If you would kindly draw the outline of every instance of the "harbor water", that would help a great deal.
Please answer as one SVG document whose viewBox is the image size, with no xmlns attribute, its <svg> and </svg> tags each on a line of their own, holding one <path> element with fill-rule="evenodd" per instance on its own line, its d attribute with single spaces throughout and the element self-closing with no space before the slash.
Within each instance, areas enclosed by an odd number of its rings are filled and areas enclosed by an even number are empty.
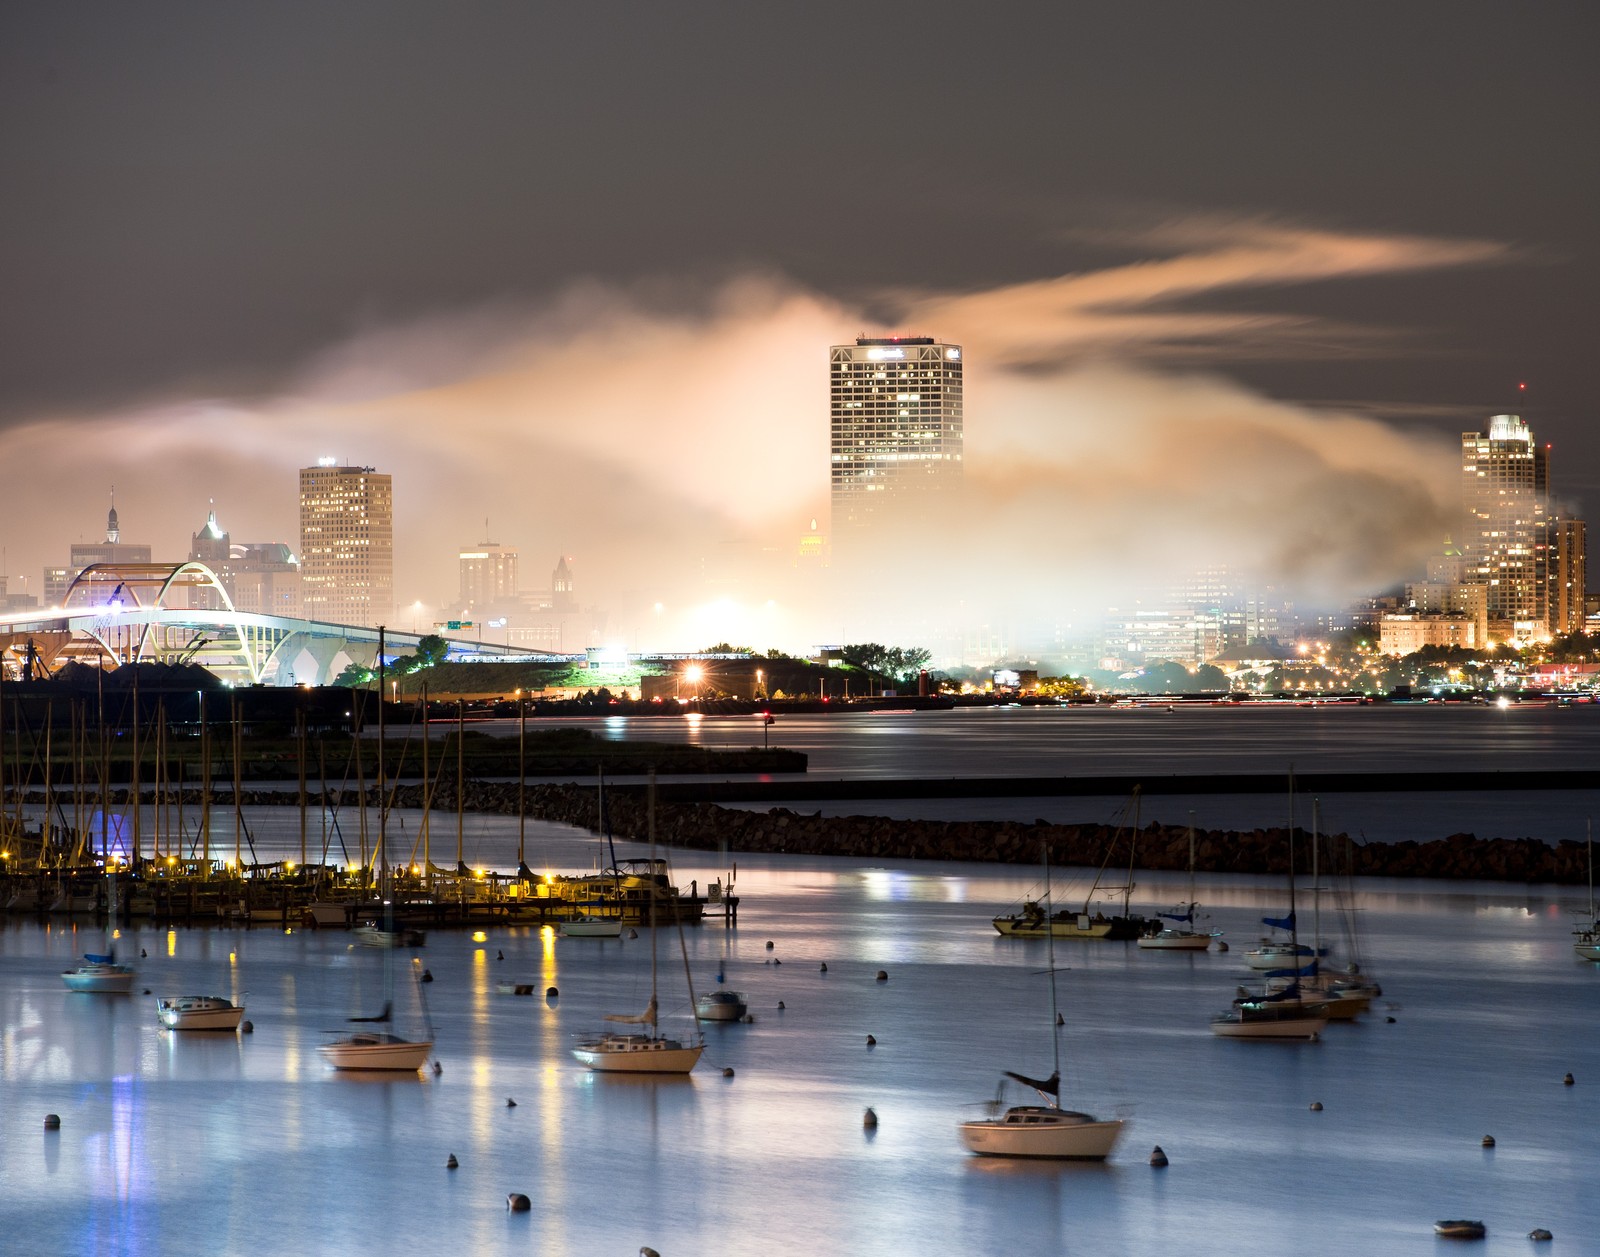
<svg viewBox="0 0 1600 1257">
<path fill-rule="evenodd" d="M 588 1074 L 569 1055 L 575 1041 L 649 1002 L 651 931 L 620 940 L 568 939 L 532 929 L 432 933 L 420 951 L 397 953 L 396 1029 L 421 1029 L 424 991 L 442 1073 L 376 1080 L 328 1071 L 316 1047 L 383 1003 L 385 957 L 341 931 L 125 928 L 114 945 L 139 970 L 132 996 L 69 994 L 59 971 L 107 941 L 94 920 L 9 921 L 0 935 L 0 1177 L 9 1252 L 169 1254 L 392 1252 L 725 1253 L 1433 1253 L 1435 1219 L 1483 1218 L 1490 1253 L 1526 1252 L 1530 1228 L 1551 1229 L 1559 1252 L 1595 1251 L 1600 1201 L 1589 1185 L 1600 1156 L 1595 1038 L 1600 968 L 1575 959 L 1568 932 L 1587 894 L 1570 888 L 1362 882 L 1351 914 L 1321 901 L 1330 939 L 1354 919 L 1362 957 L 1385 991 L 1371 1013 L 1308 1044 L 1249 1043 L 1212 1037 L 1207 1017 L 1230 1002 L 1260 917 L 1284 910 L 1284 886 L 1254 878 L 1201 878 L 1198 891 L 1231 951 L 1157 954 L 1122 943 L 1058 943 L 1065 1105 L 1129 1122 L 1114 1158 L 1104 1165 L 1003 1162 L 966 1155 L 955 1125 L 981 1112 L 1005 1068 L 1045 1077 L 1052 1066 L 1045 943 L 999 938 L 988 920 L 1042 891 L 1037 871 L 1012 867 L 741 857 L 739 928 L 699 925 L 682 936 L 696 986 L 713 986 L 718 970 L 749 998 L 753 1023 L 706 1024 L 708 1051 L 691 1077 L 650 1081 Z M 219 994 L 246 1001 L 252 1034 L 176 1034 L 158 1028 L 153 999 L 166 994 Z M 590 868 L 597 843 L 580 831 L 530 824 L 529 861 L 537 869 Z M 665 1028 L 688 1032 L 688 999 L 676 930 L 657 938 Z M 516 819 L 472 817 L 478 860 L 515 863 Z M 1150 909 L 1184 897 L 1185 877 L 1141 874 L 1133 902 Z M 675 853 L 676 880 L 704 885 L 730 872 L 715 854 Z M 1060 871 L 1054 898 L 1067 905 L 1088 889 L 1082 871 Z M 534 986 L 532 998 L 498 993 L 512 979 Z M 529 1213 L 507 1212 L 509 1192 L 530 1197 Z M 1171 1158 L 1167 1169 L 1146 1164 L 1155 1144 Z"/>
</svg>

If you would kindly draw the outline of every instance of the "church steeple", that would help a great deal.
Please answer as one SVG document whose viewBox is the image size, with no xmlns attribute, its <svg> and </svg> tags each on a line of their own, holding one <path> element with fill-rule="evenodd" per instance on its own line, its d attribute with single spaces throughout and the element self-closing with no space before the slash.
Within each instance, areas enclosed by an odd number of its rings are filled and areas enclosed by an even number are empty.
<svg viewBox="0 0 1600 1257">
<path fill-rule="evenodd" d="M 114 484 L 111 488 L 111 503 L 107 519 L 106 541 L 110 544 L 117 544 L 120 539 L 120 531 L 118 517 L 114 501 Z"/>
</svg>

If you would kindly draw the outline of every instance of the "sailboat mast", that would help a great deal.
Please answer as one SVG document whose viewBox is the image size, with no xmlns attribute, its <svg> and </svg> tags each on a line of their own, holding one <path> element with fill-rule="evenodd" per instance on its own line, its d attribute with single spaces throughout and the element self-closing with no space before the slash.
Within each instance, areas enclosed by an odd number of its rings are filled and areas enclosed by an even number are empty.
<svg viewBox="0 0 1600 1257">
<path fill-rule="evenodd" d="M 1058 1077 L 1060 1070 L 1060 1019 L 1058 1011 L 1054 959 L 1054 930 L 1051 912 L 1049 847 L 1047 842 L 1041 844 L 1045 876 L 1045 911 L 1050 1004 L 1050 1029 L 1053 1051 L 1053 1072 Z"/>
<path fill-rule="evenodd" d="M 657 991 L 656 888 L 654 881 L 654 868 L 656 852 L 656 773 L 652 765 L 648 779 L 648 836 L 650 847 L 649 910 L 651 941 L 651 982 L 652 986 L 650 1007 L 652 1028 L 656 1026 Z"/>
<path fill-rule="evenodd" d="M 526 783 L 526 699 L 519 695 L 518 702 L 519 730 L 519 742 L 518 773 L 519 781 L 518 804 L 518 877 L 525 866 Z"/>
<path fill-rule="evenodd" d="M 377 666 L 377 779 L 379 810 L 378 849 L 379 853 L 380 889 L 382 893 L 387 872 L 386 841 L 386 800 L 384 703 L 383 699 L 385 676 L 385 626 L 379 625 L 377 629 L 378 635 Z"/>
<path fill-rule="evenodd" d="M 1195 909 L 1194 895 L 1195 891 L 1195 835 L 1194 812 L 1191 808 L 1189 812 L 1188 834 L 1189 892 L 1189 901 L 1186 911 L 1192 916 Z M 1191 920 L 1190 924 L 1191 929 L 1195 923 Z"/>
<path fill-rule="evenodd" d="M 1312 859 L 1314 922 L 1314 954 L 1321 956 L 1322 946 L 1320 920 L 1319 815 L 1320 799 L 1314 795 L 1312 803 Z"/>
<path fill-rule="evenodd" d="M 1589 892 L 1589 915 L 1592 921 L 1596 919 L 1594 889 L 1594 872 L 1592 826 L 1592 818 L 1588 818 L 1586 822 Z"/>
</svg>

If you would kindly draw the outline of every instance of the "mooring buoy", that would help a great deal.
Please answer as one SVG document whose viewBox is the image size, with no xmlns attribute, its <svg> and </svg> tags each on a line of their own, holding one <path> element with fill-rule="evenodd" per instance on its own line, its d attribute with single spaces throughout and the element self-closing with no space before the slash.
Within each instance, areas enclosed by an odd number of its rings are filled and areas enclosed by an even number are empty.
<svg viewBox="0 0 1600 1257">
<path fill-rule="evenodd" d="M 1310 1104 L 1310 1111 L 1315 1112 L 1322 1112 L 1324 1107 L 1320 1101 L 1315 1101 Z"/>
<path fill-rule="evenodd" d="M 777 1005 L 778 1010 L 784 1010 L 786 1006 L 784 1002 L 780 1000 Z"/>
<path fill-rule="evenodd" d="M 1481 1141 L 1481 1146 L 1485 1148 L 1493 1148 L 1497 1145 L 1493 1135 L 1484 1135 Z"/>
<path fill-rule="evenodd" d="M 432 1071 L 435 1076 L 442 1074 L 442 1064 L 436 1059 L 432 1064 Z"/>
<path fill-rule="evenodd" d="M 50 1113 L 45 1116 L 44 1121 L 44 1129 L 49 1130 L 59 1130 L 61 1125 L 61 1120 L 58 1114 Z"/>
<path fill-rule="evenodd" d="M 1528 1233 L 1528 1239 L 1534 1241 L 1549 1241 L 1553 1239 L 1553 1235 L 1549 1230 L 1542 1228 L 1536 1228 Z"/>
<path fill-rule="evenodd" d="M 735 1076 L 735 1070 L 731 1067 L 724 1067 L 722 1071 L 722 1076 L 725 1077 L 730 1078 Z"/>
<path fill-rule="evenodd" d="M 767 940 L 765 944 L 765 950 L 773 950 L 775 945 L 772 940 Z"/>
<path fill-rule="evenodd" d="M 824 962 L 820 964 L 819 972 L 824 973 L 828 972 L 828 965 Z"/>
<path fill-rule="evenodd" d="M 551 986 L 546 989 L 545 993 L 546 999 L 554 999 L 558 998 L 559 994 L 558 988 L 555 986 Z"/>
<path fill-rule="evenodd" d="M 1568 1072 L 1563 1076 L 1563 1085 L 1567 1086 L 1571 1086 L 1575 1085 L 1575 1080 L 1572 1073 Z"/>
<path fill-rule="evenodd" d="M 497 951 L 497 955 L 496 957 L 497 961 L 503 961 L 504 959 L 503 951 Z"/>
<path fill-rule="evenodd" d="M 866 1039 L 867 1047 L 875 1046 L 877 1042 L 875 1036 L 869 1034 Z"/>
<path fill-rule="evenodd" d="M 877 971 L 875 980 L 879 982 L 885 982 L 888 980 L 888 976 L 887 972 L 883 970 Z"/>
<path fill-rule="evenodd" d="M 512 1098 L 507 1098 L 505 1107 L 510 1108 L 518 1107 L 516 1101 Z"/>
<path fill-rule="evenodd" d="M 434 980 L 430 970 L 424 969 L 420 977 L 420 981 L 426 983 L 430 983 Z"/>
<path fill-rule="evenodd" d="M 528 1212 L 531 1208 L 531 1202 L 528 1196 L 520 1193 L 509 1193 L 507 1199 L 507 1207 L 510 1212 Z"/>
<path fill-rule="evenodd" d="M 240 1028 L 241 1032 L 247 1034 L 253 1033 L 253 1022 L 249 1020 L 246 1020 L 241 1023 Z"/>
<path fill-rule="evenodd" d="M 1162 1147 L 1158 1145 L 1153 1148 L 1149 1158 L 1149 1164 L 1153 1167 L 1160 1168 L 1168 1166 L 1169 1160 Z"/>
<path fill-rule="evenodd" d="M 453 1170 L 459 1167 L 459 1163 L 455 1154 L 451 1154 L 447 1157 L 446 1168 Z"/>
</svg>

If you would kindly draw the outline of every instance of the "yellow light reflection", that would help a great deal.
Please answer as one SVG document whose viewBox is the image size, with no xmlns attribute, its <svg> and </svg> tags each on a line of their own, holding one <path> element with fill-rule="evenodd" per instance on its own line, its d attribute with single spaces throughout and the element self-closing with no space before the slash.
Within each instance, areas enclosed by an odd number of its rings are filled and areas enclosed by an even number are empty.
<svg viewBox="0 0 1600 1257">
<path fill-rule="evenodd" d="M 169 929 L 167 936 L 167 954 L 169 958 L 176 956 L 177 931 Z"/>
<path fill-rule="evenodd" d="M 472 933 L 472 941 L 482 943 L 487 941 L 487 936 L 485 931 L 479 930 Z"/>
</svg>

